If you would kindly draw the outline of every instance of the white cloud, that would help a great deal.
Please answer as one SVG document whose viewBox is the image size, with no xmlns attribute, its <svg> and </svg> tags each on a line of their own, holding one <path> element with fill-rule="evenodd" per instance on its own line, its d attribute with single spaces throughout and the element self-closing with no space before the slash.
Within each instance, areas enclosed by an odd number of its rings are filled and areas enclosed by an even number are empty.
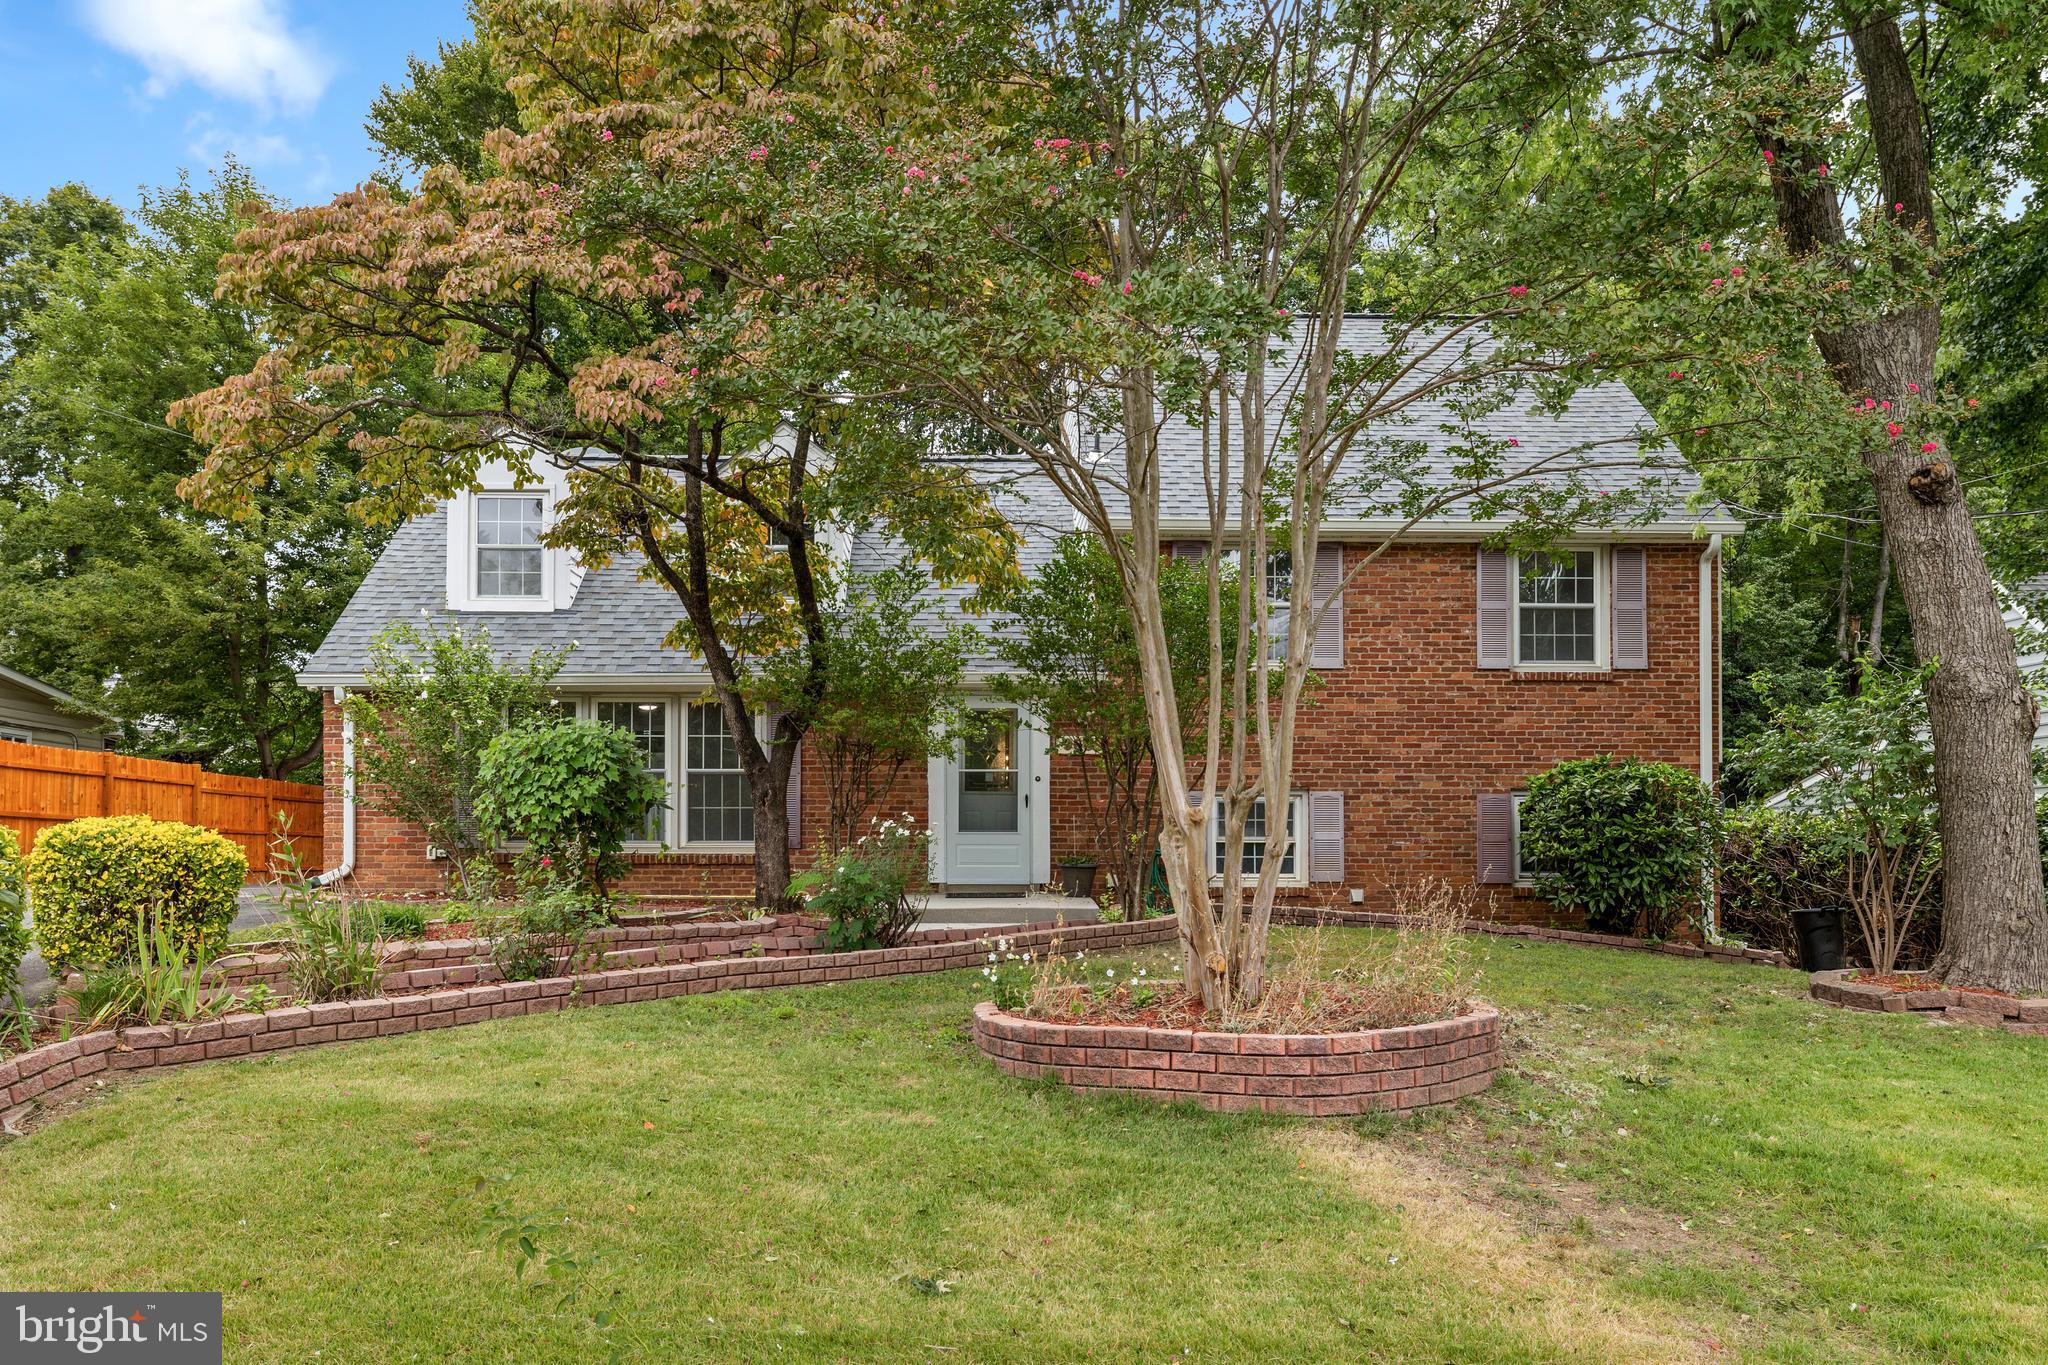
<svg viewBox="0 0 2048 1365">
<path fill-rule="evenodd" d="M 284 188 L 287 180 L 295 192 L 321 198 L 339 188 L 330 159 L 322 151 L 308 153 L 288 137 L 278 133 L 222 127 L 208 114 L 202 112 L 186 122 L 187 153 L 204 165 L 215 166 L 229 157 L 262 175 L 272 188 Z"/>
<path fill-rule="evenodd" d="M 320 97 L 333 73 L 331 63 L 302 37 L 287 30 L 282 0 L 83 0 L 86 17 L 101 40 L 139 60 L 148 72 L 147 94 L 158 97 L 188 80 L 217 94 L 265 107 L 307 108 Z"/>
</svg>

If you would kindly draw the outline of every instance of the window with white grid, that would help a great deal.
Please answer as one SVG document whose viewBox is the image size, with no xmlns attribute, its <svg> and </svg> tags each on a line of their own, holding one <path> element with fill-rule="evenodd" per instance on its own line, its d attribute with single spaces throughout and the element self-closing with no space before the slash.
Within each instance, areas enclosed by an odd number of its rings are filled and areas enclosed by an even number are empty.
<svg viewBox="0 0 2048 1365">
<path fill-rule="evenodd" d="M 1596 667 L 1600 661 L 1600 567 L 1598 551 L 1588 549 L 1520 556 L 1516 578 L 1516 664 L 1543 667 Z"/>
<path fill-rule="evenodd" d="M 544 555 L 540 540 L 543 528 L 543 500 L 539 495 L 520 494 L 516 495 L 480 495 L 475 498 L 476 538 L 476 593 L 483 598 L 536 598 L 544 595 Z"/>
<path fill-rule="evenodd" d="M 665 790 L 669 783 L 669 749 L 666 705 L 658 701 L 603 700 L 596 703 L 594 716 L 599 722 L 614 725 L 631 735 L 642 756 L 645 770 L 661 780 Z M 664 842 L 667 802 L 665 798 L 647 811 L 639 837 L 648 842 Z"/>
<path fill-rule="evenodd" d="M 750 786 L 741 766 L 738 749 L 728 730 L 722 705 L 717 700 L 689 705 L 686 738 L 686 841 L 690 843 L 753 843 L 755 832 Z"/>
</svg>

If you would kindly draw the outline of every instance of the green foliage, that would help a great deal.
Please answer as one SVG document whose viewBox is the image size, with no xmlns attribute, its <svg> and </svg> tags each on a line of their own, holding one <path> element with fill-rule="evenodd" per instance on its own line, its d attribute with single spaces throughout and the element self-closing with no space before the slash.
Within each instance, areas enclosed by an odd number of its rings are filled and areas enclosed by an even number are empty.
<svg viewBox="0 0 2048 1365">
<path fill-rule="evenodd" d="M 381 908 L 355 899 L 343 890 L 327 891 L 312 884 L 280 819 L 279 834 L 273 842 L 273 865 L 281 895 L 281 919 L 287 931 L 283 958 L 295 996 L 310 1004 L 375 996 L 382 980 L 385 939 Z"/>
<path fill-rule="evenodd" d="M 13 829 L 0 824 L 0 1005 L 18 997 L 20 963 L 28 950 L 29 934 L 25 919 L 27 901 L 24 871 L 18 837 Z"/>
<path fill-rule="evenodd" d="M 141 909 L 136 910 L 129 949 L 120 960 L 89 968 L 81 985 L 66 990 L 71 1003 L 88 1030 L 128 1024 L 194 1023 L 224 1010 L 228 998 L 215 998 L 206 978 L 219 952 L 218 943 L 205 939 L 187 944 L 163 921 L 151 922 Z"/>
<path fill-rule="evenodd" d="M 951 751 L 963 720 L 961 676 L 976 633 L 971 627 L 929 619 L 931 576 L 911 564 L 874 574 L 849 577 L 833 600 L 821 607 L 825 633 L 817 651 L 823 667 L 814 674 L 809 656 L 792 650 L 768 661 L 753 694 L 764 711 L 803 711 L 811 717 L 807 741 L 823 767 L 828 808 L 828 840 L 833 847 L 846 845 L 893 787 L 906 766 Z M 815 702 L 806 693 L 814 684 L 821 689 Z"/>
<path fill-rule="evenodd" d="M 578 888 L 586 901 L 603 896 L 605 883 L 623 871 L 620 855 L 625 842 L 643 828 L 647 811 L 664 798 L 664 783 L 645 769 L 645 757 L 631 735 L 616 726 L 567 720 L 531 722 L 496 736 L 484 752 L 479 770 L 476 812 L 481 829 L 490 839 L 525 841 L 530 855 L 551 868 L 552 875 Z"/>
<path fill-rule="evenodd" d="M 929 837 L 892 820 L 881 819 L 852 844 L 825 853 L 816 866 L 792 880 L 789 894 L 804 897 L 807 911 L 828 918 L 824 938 L 826 951 L 841 952 L 896 946 L 917 923 L 919 912 L 911 897 L 927 878 Z"/>
<path fill-rule="evenodd" d="M 1938 664 L 1911 670 L 1886 669 L 1866 663 L 1855 694 L 1833 687 L 1819 703 L 1776 703 L 1771 724 L 1734 757 L 1755 790 L 1784 790 L 1784 805 L 1809 818 L 1807 846 L 1815 857 L 1844 867 L 1846 900 L 1856 912 L 1874 969 L 1891 972 L 1913 931 L 1914 919 L 1938 885 L 1942 854 L 1926 683 Z"/>
<path fill-rule="evenodd" d="M 1593 930 L 1611 933 L 1632 933 L 1640 922 L 1651 935 L 1667 934 L 1680 912 L 1698 913 L 1711 889 L 1718 842 L 1718 809 L 1710 791 L 1694 775 L 1673 765 L 1602 756 L 1563 763 L 1531 779 L 1521 814 L 1521 855 L 1525 868 L 1533 868 L 1538 892 L 1561 907 L 1583 910 Z"/>
<path fill-rule="evenodd" d="M 1831 817 L 1755 804 L 1732 809 L 1725 814 L 1719 880 L 1722 930 L 1752 946 L 1775 948 L 1797 958 L 1797 938 L 1792 912 L 1810 909 L 1842 909 L 1851 903 L 1850 861 L 1843 851 L 1854 843 L 1840 828 L 1828 828 Z M 1923 908 L 1905 928 L 1897 951 L 1899 966 L 1924 967 L 1939 946 L 1941 925 L 1940 880 L 1936 865 Z M 1850 915 L 1845 924 L 1845 950 L 1850 960 L 1874 961 L 1875 953 L 1858 916 Z"/>
<path fill-rule="evenodd" d="M 215 267 L 264 195 L 244 171 L 230 164 L 206 184 L 179 183 L 144 196 L 131 229 L 116 217 L 49 258 L 32 307 L 0 339 L 0 456 L 0 504 L 0 658 L 69 691 L 119 722 L 123 751 L 204 763 L 213 770 L 283 778 L 304 770 L 319 752 L 319 695 L 298 685 L 294 669 L 325 637 L 386 535 L 348 514 L 358 492 L 353 458 L 336 442 L 316 442 L 303 469 L 264 482 L 239 518 L 197 511 L 180 498 L 180 482 L 198 472 L 208 452 L 163 421 L 172 400 L 242 372 L 267 345 L 263 317 L 214 295 Z"/>
<path fill-rule="evenodd" d="M 566 651 L 538 651 L 521 667 L 503 663 L 492 648 L 488 630 L 394 622 L 372 641 L 364 691 L 351 694 L 345 704 L 357 731 L 358 797 L 372 809 L 404 819 L 421 829 L 429 842 L 449 852 L 456 876 L 468 882 L 470 862 L 486 842 L 476 816 L 482 756 L 496 738 L 528 720 L 548 713 L 553 706 L 552 681 L 566 657 Z"/>
<path fill-rule="evenodd" d="M 386 902 L 378 906 L 378 913 L 385 935 L 390 938 L 412 940 L 424 938 L 427 920 L 424 910 L 417 906 Z"/>
<path fill-rule="evenodd" d="M 406 57 L 407 81 L 401 86 L 384 85 L 371 107 L 365 126 L 372 143 L 379 149 L 383 176 L 394 181 L 418 176 L 437 166 L 451 165 L 466 176 L 477 177 L 486 169 L 485 135 L 496 129 L 518 126 L 518 107 L 505 85 L 505 74 L 496 68 L 485 45 L 472 37 L 455 42 L 440 42 L 433 62 L 411 53 Z"/>
<path fill-rule="evenodd" d="M 599 956 L 590 943 L 592 933 L 607 921 L 607 911 L 576 878 L 558 875 L 551 858 L 530 851 L 522 855 L 515 873 L 519 895 L 510 913 L 492 922 L 490 960 L 504 981 L 536 980 L 592 968 Z"/>
<path fill-rule="evenodd" d="M 26 883 L 32 904 L 35 945 L 49 964 L 58 969 L 118 961 L 136 949 L 138 915 L 147 929 L 162 928 L 181 949 L 192 950 L 223 935 L 235 916 L 239 892 L 247 872 L 247 858 L 234 842 L 214 831 L 138 815 L 81 819 L 43 831 L 26 863 Z"/>
</svg>

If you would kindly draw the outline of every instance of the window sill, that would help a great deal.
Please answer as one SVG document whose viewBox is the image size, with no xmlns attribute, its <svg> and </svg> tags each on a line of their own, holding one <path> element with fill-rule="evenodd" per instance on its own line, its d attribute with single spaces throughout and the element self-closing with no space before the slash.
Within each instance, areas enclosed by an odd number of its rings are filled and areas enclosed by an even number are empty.
<svg viewBox="0 0 2048 1365">
<path fill-rule="evenodd" d="M 1606 684 L 1618 681 L 1614 670 L 1606 668 L 1561 668 L 1551 669 L 1521 667 L 1508 670 L 1512 682 L 1536 684 Z"/>
</svg>

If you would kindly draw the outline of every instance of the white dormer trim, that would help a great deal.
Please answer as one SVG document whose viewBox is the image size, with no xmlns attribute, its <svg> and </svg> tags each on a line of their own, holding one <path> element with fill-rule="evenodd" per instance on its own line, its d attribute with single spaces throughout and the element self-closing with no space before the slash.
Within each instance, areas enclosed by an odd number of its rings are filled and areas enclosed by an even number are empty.
<svg viewBox="0 0 2048 1365">
<path fill-rule="evenodd" d="M 553 529 L 556 506 L 567 491 L 564 472 L 544 463 L 521 471 L 502 461 L 492 461 L 479 470 L 477 489 L 459 492 L 445 504 L 447 516 L 446 596 L 449 610 L 461 612 L 547 613 L 571 607 L 583 576 L 583 567 L 570 551 L 544 546 L 541 551 L 543 592 L 535 596 L 487 596 L 480 593 L 477 578 L 477 528 L 479 499 L 501 494 L 520 493 L 541 499 L 543 529 Z"/>
</svg>

